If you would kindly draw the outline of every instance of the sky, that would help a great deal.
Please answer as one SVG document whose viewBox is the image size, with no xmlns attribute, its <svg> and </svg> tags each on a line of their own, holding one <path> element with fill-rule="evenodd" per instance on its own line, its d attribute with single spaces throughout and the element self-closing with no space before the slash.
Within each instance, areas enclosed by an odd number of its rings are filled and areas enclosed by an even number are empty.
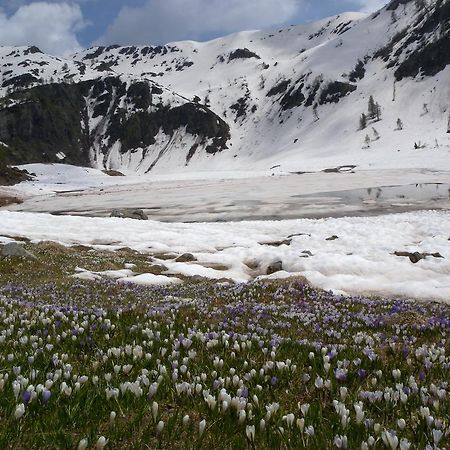
<svg viewBox="0 0 450 450">
<path fill-rule="evenodd" d="M 388 0 L 48 0 L 44 1 L 22 0 L 0 0 L 0 45 L 35 45 L 45 52 L 57 55 L 67 55 L 95 45 L 157 45 L 182 40 L 207 40 L 243 30 L 260 29 L 303 23 L 348 11 L 372 12 L 383 6 Z"/>
</svg>

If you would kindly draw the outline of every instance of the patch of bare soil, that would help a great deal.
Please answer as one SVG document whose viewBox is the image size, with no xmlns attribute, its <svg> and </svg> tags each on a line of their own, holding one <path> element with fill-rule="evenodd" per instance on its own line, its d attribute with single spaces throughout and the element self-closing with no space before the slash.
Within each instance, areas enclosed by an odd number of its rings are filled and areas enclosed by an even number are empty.
<svg viewBox="0 0 450 450">
<path fill-rule="evenodd" d="M 7 206 L 13 204 L 19 204 L 23 203 L 23 200 L 15 196 L 9 196 L 4 194 L 0 194 L 0 207 Z"/>
</svg>

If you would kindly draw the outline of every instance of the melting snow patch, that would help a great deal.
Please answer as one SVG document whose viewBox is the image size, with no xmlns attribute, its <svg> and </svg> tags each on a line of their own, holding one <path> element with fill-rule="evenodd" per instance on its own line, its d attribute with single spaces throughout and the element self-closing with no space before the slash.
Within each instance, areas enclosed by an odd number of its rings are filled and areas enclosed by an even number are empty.
<svg viewBox="0 0 450 450">
<path fill-rule="evenodd" d="M 183 280 L 173 277 L 169 277 L 161 275 L 147 274 L 141 274 L 136 276 L 119 279 L 117 281 L 120 283 L 126 283 L 149 286 L 150 285 L 162 285 L 177 284 L 181 284 Z"/>
<path fill-rule="evenodd" d="M 276 261 L 280 262 L 278 271 L 271 278 L 284 277 L 288 274 L 304 277 L 317 287 L 352 294 L 366 294 L 387 295 L 450 302 L 450 212 L 428 211 L 372 217 L 339 218 L 335 219 L 209 223 L 163 223 L 152 221 L 128 221 L 125 227 L 123 221 L 109 218 L 93 218 L 0 211 L 0 240 L 5 241 L 1 236 L 24 236 L 35 242 L 50 240 L 58 241 L 65 245 L 91 245 L 94 240 L 101 239 L 156 256 L 158 249 L 175 254 L 192 253 L 200 263 L 179 263 L 172 261 L 163 261 L 171 275 L 198 276 L 214 279 L 228 279 L 240 282 L 267 275 Z M 153 284 L 176 283 L 180 280 L 160 275 L 145 274 L 134 276 L 131 268 L 118 271 L 96 272 L 90 276 L 110 277 L 126 283 Z M 407 252 L 425 254 L 440 254 L 443 258 L 427 257 L 414 264 L 409 259 L 396 257 L 394 252 Z M 281 241 L 291 239 L 290 245 L 270 246 L 260 243 Z M 205 266 L 222 263 L 227 270 L 218 270 Z M 76 276 L 89 277 L 80 270 Z M 338 240 L 326 240 L 331 236 L 338 236 Z M 113 250 L 115 245 L 105 246 Z"/>
</svg>

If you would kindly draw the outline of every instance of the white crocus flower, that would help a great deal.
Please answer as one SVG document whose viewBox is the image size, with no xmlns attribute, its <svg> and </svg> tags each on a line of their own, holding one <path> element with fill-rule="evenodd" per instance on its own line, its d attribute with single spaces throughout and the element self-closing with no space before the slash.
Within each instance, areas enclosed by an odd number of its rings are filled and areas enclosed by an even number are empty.
<svg viewBox="0 0 450 450">
<path fill-rule="evenodd" d="M 334 443 L 337 448 L 340 449 L 346 450 L 348 445 L 348 441 L 347 436 L 344 436 L 336 435 L 334 439 Z"/>
<path fill-rule="evenodd" d="M 14 416 L 17 420 L 21 419 L 22 417 L 25 413 L 25 406 L 22 402 L 21 404 L 17 405 L 15 409 Z"/>
<path fill-rule="evenodd" d="M 392 450 L 396 450 L 398 446 L 399 442 L 399 440 L 397 436 L 392 432 L 388 431 L 383 431 L 381 435 L 384 444 Z"/>
<path fill-rule="evenodd" d="M 80 450 L 86 450 L 88 447 L 88 440 L 86 439 L 81 439 L 79 443 L 77 449 Z"/>
<path fill-rule="evenodd" d="M 432 431 L 433 441 L 435 445 L 439 444 L 439 443 L 443 436 L 443 432 L 442 431 L 437 429 L 433 429 Z"/>
<path fill-rule="evenodd" d="M 315 381 L 315 387 L 318 389 L 322 389 L 324 385 L 324 382 L 322 378 L 318 376 L 317 377 Z"/>
<path fill-rule="evenodd" d="M 354 407 L 356 415 L 356 420 L 357 424 L 361 424 L 364 418 L 365 414 L 363 410 L 363 406 L 362 402 L 361 402 L 354 404 Z"/>
<path fill-rule="evenodd" d="M 199 436 L 201 437 L 203 434 L 205 430 L 206 426 L 206 420 L 203 419 L 203 420 L 199 422 Z"/>
<path fill-rule="evenodd" d="M 151 410 L 153 419 L 156 423 L 156 420 L 158 416 L 158 412 L 159 406 L 157 402 L 153 402 L 152 405 Z"/>
<path fill-rule="evenodd" d="M 253 442 L 255 437 L 255 426 L 253 425 L 248 425 L 246 428 L 246 435 L 250 442 Z"/>
<path fill-rule="evenodd" d="M 107 439 L 103 436 L 101 436 L 98 440 L 95 447 L 97 450 L 101 450 L 105 447 L 107 443 Z"/>
<path fill-rule="evenodd" d="M 401 439 L 400 444 L 400 450 L 409 450 L 411 446 L 411 443 L 406 439 Z"/>
</svg>

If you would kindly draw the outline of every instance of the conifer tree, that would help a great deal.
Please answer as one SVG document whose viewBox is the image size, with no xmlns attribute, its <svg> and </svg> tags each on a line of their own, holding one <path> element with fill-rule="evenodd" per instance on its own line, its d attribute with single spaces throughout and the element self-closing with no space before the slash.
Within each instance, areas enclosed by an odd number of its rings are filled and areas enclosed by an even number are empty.
<svg viewBox="0 0 450 450">
<path fill-rule="evenodd" d="M 368 115 L 370 119 L 372 119 L 376 117 L 376 110 L 377 110 L 375 101 L 372 95 L 371 95 L 368 102 Z"/>
<path fill-rule="evenodd" d="M 367 126 L 367 117 L 365 113 L 362 113 L 360 117 L 360 122 L 359 124 L 360 128 L 358 129 L 362 130 L 366 128 Z"/>
</svg>

